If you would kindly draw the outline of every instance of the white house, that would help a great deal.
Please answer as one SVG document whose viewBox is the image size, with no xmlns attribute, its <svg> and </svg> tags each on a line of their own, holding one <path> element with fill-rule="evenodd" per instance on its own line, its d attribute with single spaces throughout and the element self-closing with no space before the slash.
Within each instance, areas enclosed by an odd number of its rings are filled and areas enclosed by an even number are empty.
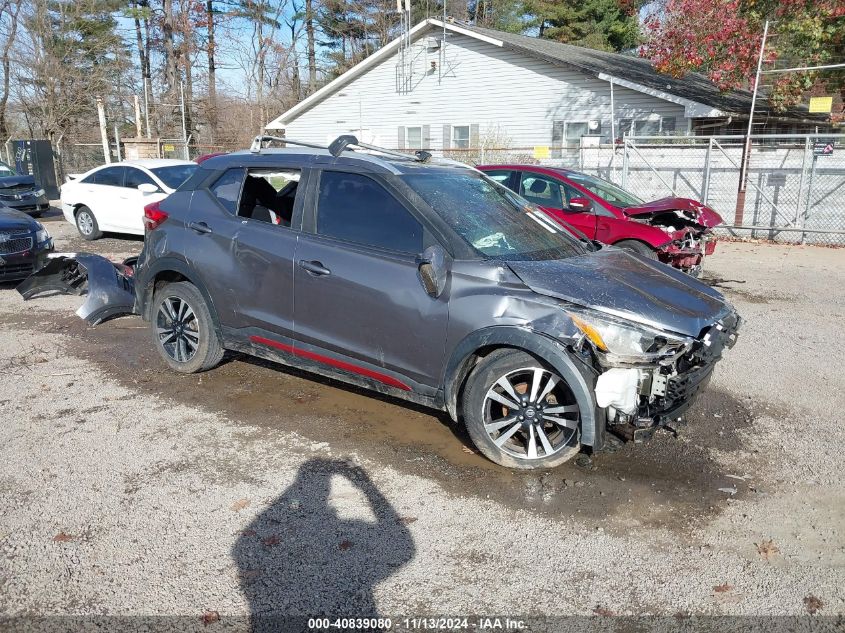
<svg viewBox="0 0 845 633">
<path fill-rule="evenodd" d="M 344 133 L 353 133 L 363 140 L 398 149 L 465 150 L 470 148 L 498 146 L 552 154 L 590 142 L 608 142 L 625 134 L 648 135 L 687 133 L 705 125 L 710 130 L 747 116 L 752 96 L 746 92 L 722 93 L 704 77 L 692 73 L 681 80 L 657 73 L 647 60 L 519 35 L 478 28 L 461 23 L 429 19 L 415 26 L 406 37 L 393 41 L 268 124 L 268 132 L 280 132 L 295 140 L 325 143 Z M 789 125 L 799 120 L 792 116 Z"/>
</svg>

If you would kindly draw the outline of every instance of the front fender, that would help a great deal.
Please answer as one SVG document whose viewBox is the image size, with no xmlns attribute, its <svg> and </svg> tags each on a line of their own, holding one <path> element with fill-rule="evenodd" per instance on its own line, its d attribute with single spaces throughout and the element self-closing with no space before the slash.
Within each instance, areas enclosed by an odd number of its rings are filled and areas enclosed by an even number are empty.
<svg viewBox="0 0 845 633">
<path fill-rule="evenodd" d="M 567 382 L 572 390 L 581 411 L 581 443 L 596 448 L 600 448 L 602 433 L 596 413 L 596 406 L 593 388 L 596 372 L 579 361 L 574 360 L 564 346 L 557 340 L 524 326 L 492 326 L 469 334 L 457 345 L 452 353 L 444 374 L 444 394 L 446 408 L 453 419 L 457 420 L 457 400 L 461 386 L 472 368 L 471 361 L 475 352 L 486 347 L 512 347 L 531 353 L 553 367 Z"/>
</svg>

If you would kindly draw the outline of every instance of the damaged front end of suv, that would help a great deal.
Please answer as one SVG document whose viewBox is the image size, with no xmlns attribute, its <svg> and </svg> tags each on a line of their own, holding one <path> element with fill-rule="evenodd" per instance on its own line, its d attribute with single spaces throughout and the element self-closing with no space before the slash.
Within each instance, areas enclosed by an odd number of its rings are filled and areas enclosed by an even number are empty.
<svg viewBox="0 0 845 633">
<path fill-rule="evenodd" d="M 735 344 L 741 320 L 734 310 L 727 308 L 697 336 L 688 336 L 637 323 L 595 310 L 574 307 L 567 312 L 583 335 L 576 347 L 576 352 L 589 357 L 599 373 L 595 386 L 596 406 L 604 410 L 609 431 L 627 440 L 641 441 L 648 438 L 659 427 L 675 428 L 700 393 L 707 387 L 716 362 L 721 358 L 723 350 L 731 348 Z"/>
</svg>

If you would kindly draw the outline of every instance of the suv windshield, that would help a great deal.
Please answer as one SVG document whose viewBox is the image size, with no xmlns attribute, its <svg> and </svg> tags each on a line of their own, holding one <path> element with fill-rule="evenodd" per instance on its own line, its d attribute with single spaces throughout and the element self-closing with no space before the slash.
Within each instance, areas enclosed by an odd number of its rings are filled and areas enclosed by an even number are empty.
<svg viewBox="0 0 845 633">
<path fill-rule="evenodd" d="M 198 169 L 198 165 L 194 164 L 186 164 L 182 165 L 177 165 L 154 168 L 150 169 L 169 189 L 178 189 L 180 185 L 184 182 Z"/>
<path fill-rule="evenodd" d="M 588 175 L 577 173 L 567 173 L 568 178 L 587 189 L 601 198 L 619 207 L 625 208 L 645 204 L 642 200 L 617 186 L 609 182 Z"/>
<path fill-rule="evenodd" d="M 472 172 L 461 172 L 450 174 L 441 172 L 434 174 L 419 174 L 403 176 L 404 181 L 475 250 L 488 258 L 506 260 L 555 260 L 580 255 L 587 251 L 580 243 L 535 206 L 511 191 L 486 177 Z"/>
<path fill-rule="evenodd" d="M 4 177 L 13 176 L 17 175 L 15 171 L 10 167 L 6 163 L 0 162 L 0 177 Z"/>
</svg>

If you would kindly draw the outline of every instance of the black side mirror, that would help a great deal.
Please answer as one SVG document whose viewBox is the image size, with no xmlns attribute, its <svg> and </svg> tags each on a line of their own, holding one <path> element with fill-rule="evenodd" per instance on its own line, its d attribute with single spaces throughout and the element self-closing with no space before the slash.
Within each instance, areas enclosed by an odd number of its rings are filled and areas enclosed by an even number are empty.
<svg viewBox="0 0 845 633">
<path fill-rule="evenodd" d="M 417 257 L 418 273 L 419 278 L 427 294 L 434 298 L 440 297 L 445 288 L 451 264 L 451 258 L 447 252 L 439 245 L 432 245 L 425 249 L 423 253 Z"/>
<path fill-rule="evenodd" d="M 592 207 L 592 202 L 588 198 L 582 197 L 576 197 L 569 200 L 568 209 L 573 212 L 585 212 L 589 211 Z"/>
</svg>

